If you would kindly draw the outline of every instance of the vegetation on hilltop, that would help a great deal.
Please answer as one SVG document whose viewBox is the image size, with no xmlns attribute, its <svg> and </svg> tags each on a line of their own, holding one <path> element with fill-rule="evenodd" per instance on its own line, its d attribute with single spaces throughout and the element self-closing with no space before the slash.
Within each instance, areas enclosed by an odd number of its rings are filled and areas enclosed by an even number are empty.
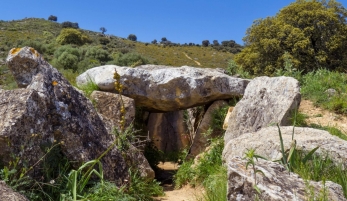
<svg viewBox="0 0 347 201">
<path fill-rule="evenodd" d="M 256 20 L 248 30 L 244 39 L 245 47 L 240 54 L 235 57 L 236 62 L 252 74 L 261 74 L 272 75 L 278 70 L 283 69 L 285 56 L 289 56 L 293 63 L 293 67 L 306 73 L 321 68 L 326 68 L 332 70 L 344 70 L 347 66 L 346 58 L 347 30 L 346 21 L 347 11 L 342 5 L 334 0 L 327 1 L 323 0 L 314 0 L 312 1 L 299 0 L 282 9 L 276 16 L 263 19 Z"/>
</svg>

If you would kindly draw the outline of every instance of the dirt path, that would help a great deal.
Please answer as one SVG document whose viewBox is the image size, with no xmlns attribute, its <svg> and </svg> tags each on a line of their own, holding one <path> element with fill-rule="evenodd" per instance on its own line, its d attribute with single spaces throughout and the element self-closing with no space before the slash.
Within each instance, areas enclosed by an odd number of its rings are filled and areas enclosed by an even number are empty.
<svg viewBox="0 0 347 201">
<path fill-rule="evenodd" d="M 299 111 L 309 116 L 306 120 L 308 124 L 312 123 L 317 124 L 323 126 L 328 126 L 335 127 L 342 131 L 343 133 L 347 133 L 347 118 L 344 116 L 336 114 L 318 107 L 315 107 L 311 101 L 307 100 L 302 100 L 300 104 L 300 106 Z"/>
<path fill-rule="evenodd" d="M 178 189 L 174 189 L 174 185 L 172 184 L 164 184 L 163 186 L 165 194 L 165 196 L 161 197 L 156 197 L 155 200 L 158 201 L 196 201 L 203 193 L 203 188 L 200 187 L 194 188 L 188 185 L 183 187 L 183 188 Z M 172 170 L 174 171 L 178 169 L 178 164 L 169 162 L 164 162 L 166 163 L 161 163 L 157 166 L 162 169 L 170 171 Z"/>
<path fill-rule="evenodd" d="M 199 62 L 195 60 L 194 60 L 190 57 L 184 52 L 182 53 L 189 59 L 193 61 L 198 65 L 201 66 L 200 62 Z"/>
</svg>

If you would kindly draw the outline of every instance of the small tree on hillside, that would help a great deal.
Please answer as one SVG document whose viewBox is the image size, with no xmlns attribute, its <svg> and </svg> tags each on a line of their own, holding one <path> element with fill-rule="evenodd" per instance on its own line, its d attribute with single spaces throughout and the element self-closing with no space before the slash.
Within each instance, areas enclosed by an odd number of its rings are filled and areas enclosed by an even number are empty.
<svg viewBox="0 0 347 201">
<path fill-rule="evenodd" d="M 69 21 L 66 21 L 62 23 L 62 28 L 73 28 L 78 29 L 79 27 L 78 23 L 73 23 Z"/>
<path fill-rule="evenodd" d="M 213 40 L 213 45 L 215 46 L 219 46 L 220 45 L 218 41 L 219 40 Z"/>
<path fill-rule="evenodd" d="M 100 30 L 102 33 L 103 34 L 108 31 L 107 30 L 105 27 L 101 27 Z"/>
<path fill-rule="evenodd" d="M 129 40 L 133 41 L 137 41 L 137 39 L 136 35 L 132 34 L 129 34 L 128 39 Z"/>
<path fill-rule="evenodd" d="M 155 44 L 157 44 L 157 40 L 155 39 L 150 43 Z"/>
<path fill-rule="evenodd" d="M 202 46 L 205 47 L 206 47 L 210 44 L 209 40 L 203 40 L 202 42 Z"/>
<path fill-rule="evenodd" d="M 168 41 L 167 40 L 166 36 L 165 38 L 164 36 L 161 40 L 161 43 Z"/>
<path fill-rule="evenodd" d="M 51 15 L 48 17 L 49 22 L 50 21 L 55 21 L 56 23 L 57 19 L 57 16 Z"/>
</svg>

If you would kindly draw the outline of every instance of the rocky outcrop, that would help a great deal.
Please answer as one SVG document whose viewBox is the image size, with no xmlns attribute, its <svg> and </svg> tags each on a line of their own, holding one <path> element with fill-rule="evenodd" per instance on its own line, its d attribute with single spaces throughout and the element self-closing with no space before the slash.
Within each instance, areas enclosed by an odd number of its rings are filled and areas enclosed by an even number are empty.
<svg viewBox="0 0 347 201">
<path fill-rule="evenodd" d="M 299 83 L 296 79 L 289 77 L 275 77 L 271 78 L 267 77 L 256 77 L 248 85 L 245 91 L 243 98 L 237 103 L 232 112 L 229 119 L 229 124 L 225 136 L 225 144 L 227 144 L 230 140 L 239 136 L 243 133 L 252 132 L 259 130 L 263 127 L 265 127 L 275 123 L 285 126 L 290 124 L 289 119 L 292 111 L 298 108 L 301 100 Z"/>
<path fill-rule="evenodd" d="M 186 124 L 184 121 L 184 111 L 174 111 L 176 112 L 158 113 L 150 113 L 147 126 L 150 138 L 155 146 L 161 151 L 168 153 L 169 152 L 179 151 L 188 146 L 189 142 L 189 138 L 187 129 Z"/>
<path fill-rule="evenodd" d="M 129 127 L 133 122 L 135 118 L 135 102 L 133 99 L 123 96 L 121 97 L 117 94 L 107 92 L 95 91 L 90 95 L 90 97 L 97 111 L 102 118 L 103 122 L 104 122 L 109 133 L 112 133 L 114 128 L 120 129 L 120 123 L 122 114 L 121 113 L 121 108 L 124 103 L 125 115 L 125 128 Z"/>
<path fill-rule="evenodd" d="M 26 197 L 17 192 L 15 192 L 10 188 L 6 185 L 4 181 L 0 181 L 0 200 L 3 201 L 30 201 Z"/>
<path fill-rule="evenodd" d="M 251 167 L 246 168 L 246 163 L 247 162 L 238 157 L 229 159 L 227 163 L 228 177 L 228 189 L 227 200 L 232 201 L 236 200 L 243 201 L 256 200 L 256 195 L 259 200 L 274 201 L 283 201 L 294 200 L 298 201 L 311 200 L 318 200 L 318 198 L 322 198 L 322 193 L 325 189 L 327 196 L 324 200 L 334 200 L 345 201 L 345 200 L 341 186 L 330 181 L 326 181 L 324 186 L 321 182 L 305 181 L 296 174 L 287 172 L 284 167 L 277 163 L 272 162 L 259 159 L 256 163 L 256 168 L 264 173 L 264 175 L 260 173 L 256 173 L 257 186 L 260 191 L 259 195 L 254 188 L 255 184 L 253 171 Z"/>
<path fill-rule="evenodd" d="M 225 101 L 221 100 L 220 101 L 216 101 L 208 107 L 196 131 L 190 150 L 189 155 L 195 157 L 206 149 L 208 144 L 208 139 L 215 137 L 222 136 L 224 132 L 218 131 L 215 129 L 213 129 L 213 118 L 215 118 L 214 114 L 215 112 L 223 107 L 227 106 L 229 104 Z M 210 128 L 212 133 L 208 133 Z"/>
<path fill-rule="evenodd" d="M 204 105 L 216 100 L 229 99 L 238 96 L 242 96 L 249 81 L 244 79 L 231 77 L 216 70 L 212 69 L 199 68 L 187 67 L 189 66 L 167 68 L 162 66 L 148 65 L 145 67 L 130 68 L 111 65 L 96 67 L 88 70 L 84 73 L 77 77 L 76 81 L 78 85 L 82 85 L 91 80 L 97 84 L 102 91 L 114 91 L 113 83 L 114 83 L 113 75 L 116 69 L 119 74 L 121 82 L 124 87 L 122 94 L 135 100 L 137 106 L 145 107 L 149 110 L 165 112 L 176 111 L 193 107 L 199 105 Z"/>
<path fill-rule="evenodd" d="M 278 128 L 275 126 L 264 128 L 256 132 L 246 133 L 232 140 L 225 146 L 223 155 L 227 162 L 228 161 L 235 156 L 243 157 L 248 148 L 255 148 L 257 154 L 265 157 L 270 160 L 276 160 L 281 158 L 281 148 Z M 337 163 L 341 163 L 347 168 L 347 155 L 345 154 L 347 151 L 347 142 L 337 137 L 332 135 L 327 131 L 310 128 L 294 127 L 294 138 L 296 141 L 296 148 L 307 152 L 319 146 L 319 149 L 314 153 L 321 154 L 324 158 L 326 153 L 328 153 L 330 158 Z M 290 149 L 292 138 L 293 126 L 287 126 L 285 127 L 280 127 L 282 135 L 285 150 Z"/>
<path fill-rule="evenodd" d="M 26 163 L 29 167 L 34 165 L 45 153 L 46 149 L 55 146 L 62 155 L 68 159 L 68 161 L 73 161 L 72 165 L 76 167 L 85 162 L 98 158 L 111 144 L 113 139 L 108 133 L 102 121 L 93 106 L 91 102 L 71 86 L 68 82 L 58 71 L 45 61 L 37 51 L 32 48 L 26 47 L 11 50 L 7 58 L 7 63 L 18 84 L 22 89 L 8 91 L 0 90 L 0 157 L 5 163 L 11 160 L 9 152 L 21 158 L 21 162 Z M 128 178 L 128 167 L 124 158 L 115 146 L 108 154 L 103 157 L 101 161 L 103 165 L 105 178 L 112 181 L 119 183 Z M 42 174 L 40 165 L 36 165 L 29 174 L 33 177 L 41 177 Z"/>
</svg>

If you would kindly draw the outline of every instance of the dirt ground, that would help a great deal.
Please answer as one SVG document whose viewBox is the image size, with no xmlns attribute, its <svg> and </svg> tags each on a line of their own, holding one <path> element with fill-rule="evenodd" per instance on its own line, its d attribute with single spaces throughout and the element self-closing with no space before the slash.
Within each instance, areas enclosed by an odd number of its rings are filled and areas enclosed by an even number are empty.
<svg viewBox="0 0 347 201">
<path fill-rule="evenodd" d="M 165 196 L 155 198 L 156 201 L 194 201 L 199 200 L 199 197 L 204 193 L 203 188 L 199 187 L 194 188 L 188 185 L 180 189 L 175 189 L 173 183 L 168 183 L 170 184 L 164 184 L 163 187 L 164 188 Z M 161 163 L 157 166 L 163 170 L 172 171 L 176 171 L 179 167 L 178 163 L 166 162 L 165 163 Z"/>
<path fill-rule="evenodd" d="M 299 111 L 309 116 L 306 120 L 308 124 L 313 123 L 323 126 L 328 126 L 335 127 L 342 131 L 343 133 L 347 133 L 347 118 L 344 116 L 333 113 L 318 107 L 315 107 L 311 101 L 307 100 L 302 100 L 300 104 L 300 106 Z"/>
</svg>

